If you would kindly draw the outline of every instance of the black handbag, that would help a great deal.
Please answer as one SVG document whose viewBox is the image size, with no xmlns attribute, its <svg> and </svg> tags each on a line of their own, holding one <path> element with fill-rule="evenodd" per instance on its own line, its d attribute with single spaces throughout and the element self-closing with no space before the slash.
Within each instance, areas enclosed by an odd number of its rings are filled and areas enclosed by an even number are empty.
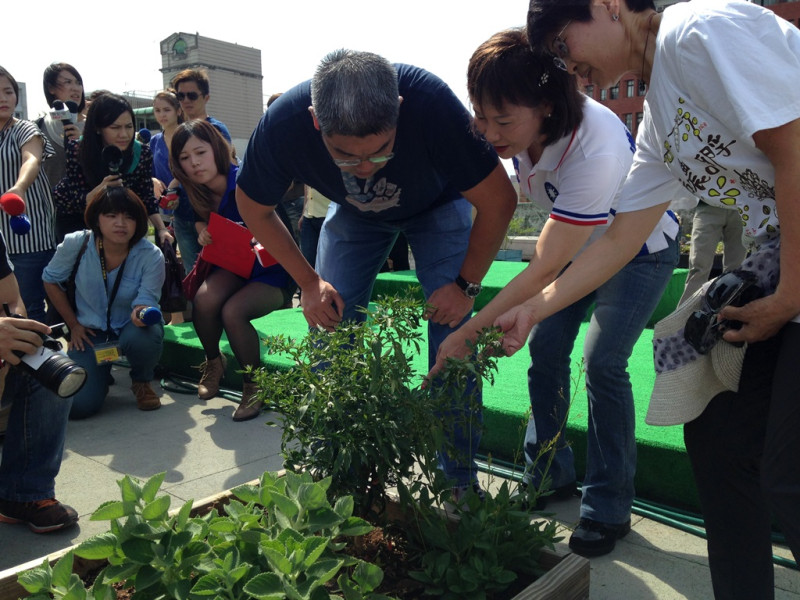
<svg viewBox="0 0 800 600">
<path fill-rule="evenodd" d="M 181 312 L 187 309 L 187 299 L 184 293 L 182 282 L 185 276 L 184 268 L 178 259 L 173 244 L 168 241 L 164 241 L 159 244 L 164 257 L 165 263 L 165 277 L 160 302 L 161 311 L 165 313 Z"/>
</svg>

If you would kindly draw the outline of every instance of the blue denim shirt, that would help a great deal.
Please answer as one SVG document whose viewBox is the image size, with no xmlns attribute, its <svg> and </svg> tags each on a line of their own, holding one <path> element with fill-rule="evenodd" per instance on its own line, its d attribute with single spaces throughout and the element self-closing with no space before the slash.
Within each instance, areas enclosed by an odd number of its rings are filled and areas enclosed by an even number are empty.
<svg viewBox="0 0 800 600">
<path fill-rule="evenodd" d="M 146 239 L 142 239 L 131 248 L 124 267 L 123 276 L 111 312 L 111 329 L 117 334 L 130 321 L 133 307 L 138 305 L 158 306 L 165 275 L 164 260 L 161 250 Z M 104 286 L 99 256 L 95 243 L 95 237 L 92 233 L 76 275 L 76 301 L 78 321 L 85 327 L 105 332 L 108 301 L 119 272 L 119 267 L 109 272 Z M 83 241 L 84 230 L 67 235 L 43 273 L 43 282 L 60 284 L 68 279 Z"/>
</svg>

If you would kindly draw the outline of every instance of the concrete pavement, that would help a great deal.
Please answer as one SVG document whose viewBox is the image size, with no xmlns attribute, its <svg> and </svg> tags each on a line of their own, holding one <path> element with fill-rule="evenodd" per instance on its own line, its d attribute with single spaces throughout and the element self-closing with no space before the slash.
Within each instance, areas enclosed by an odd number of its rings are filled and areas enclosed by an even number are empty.
<svg viewBox="0 0 800 600">
<path fill-rule="evenodd" d="M 128 474 L 142 480 L 166 470 L 162 491 L 173 497 L 173 508 L 190 499 L 199 500 L 253 479 L 266 470 L 279 470 L 280 431 L 264 424 L 271 416 L 268 412 L 250 422 L 234 423 L 230 418 L 237 404 L 223 397 L 201 402 L 194 394 L 166 393 L 157 388 L 164 406 L 156 412 L 143 412 L 136 410 L 126 367 L 113 367 L 115 382 L 102 413 L 90 419 L 70 422 L 63 465 L 56 484 L 57 497 L 77 510 L 81 517 L 78 527 L 48 535 L 35 535 L 22 525 L 0 525 L 0 572 L 24 563 L 38 564 L 43 557 L 107 529 L 107 523 L 89 521 L 90 514 L 103 502 L 120 498 L 116 481 Z M 612 554 L 591 560 L 591 600 L 705 600 L 713 598 L 707 566 L 705 541 L 695 536 L 635 515 L 632 530 Z M 776 566 L 776 600 L 800 600 L 800 572 Z M 569 530 L 578 520 L 579 499 L 550 504 L 563 528 L 565 540 L 559 544 L 565 548 Z M 491 491 L 499 480 L 483 474 L 483 485 Z M 788 550 L 776 548 L 777 553 L 790 557 Z"/>
</svg>

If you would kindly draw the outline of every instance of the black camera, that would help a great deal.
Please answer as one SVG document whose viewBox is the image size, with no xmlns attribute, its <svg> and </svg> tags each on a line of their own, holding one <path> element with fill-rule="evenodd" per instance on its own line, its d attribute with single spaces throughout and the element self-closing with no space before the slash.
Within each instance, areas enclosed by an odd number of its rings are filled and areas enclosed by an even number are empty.
<svg viewBox="0 0 800 600">
<path fill-rule="evenodd" d="M 758 278 L 753 272 L 738 269 L 724 273 L 714 280 L 707 290 L 703 297 L 700 309 L 694 312 L 687 320 L 684 330 L 684 336 L 687 342 L 700 354 L 707 354 L 722 337 L 725 332 L 732 329 L 740 329 L 743 325 L 739 321 L 723 319 L 719 317 L 718 313 L 727 306 L 741 307 L 763 296 L 763 290 L 758 284 Z"/>
<path fill-rule="evenodd" d="M 64 399 L 77 393 L 85 383 L 87 375 L 86 370 L 62 352 L 62 344 L 52 336 L 37 332 L 44 343 L 32 354 L 27 354 L 20 351 L 14 352 L 22 360 L 17 366 L 27 372 L 45 387 Z M 51 325 L 51 332 L 58 337 L 64 337 L 65 324 Z M 8 312 L 8 307 L 4 306 L 7 316 L 14 318 L 25 318 L 20 315 Z"/>
</svg>

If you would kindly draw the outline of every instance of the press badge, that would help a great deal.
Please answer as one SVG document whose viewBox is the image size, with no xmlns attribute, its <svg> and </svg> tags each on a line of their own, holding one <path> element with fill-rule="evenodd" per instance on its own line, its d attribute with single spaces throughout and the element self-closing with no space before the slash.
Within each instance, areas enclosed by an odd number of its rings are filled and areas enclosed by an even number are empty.
<svg viewBox="0 0 800 600">
<path fill-rule="evenodd" d="M 116 343 L 112 342 L 101 343 L 94 346 L 94 350 L 97 364 L 102 364 L 118 360 L 122 355 L 120 348 Z"/>
</svg>

